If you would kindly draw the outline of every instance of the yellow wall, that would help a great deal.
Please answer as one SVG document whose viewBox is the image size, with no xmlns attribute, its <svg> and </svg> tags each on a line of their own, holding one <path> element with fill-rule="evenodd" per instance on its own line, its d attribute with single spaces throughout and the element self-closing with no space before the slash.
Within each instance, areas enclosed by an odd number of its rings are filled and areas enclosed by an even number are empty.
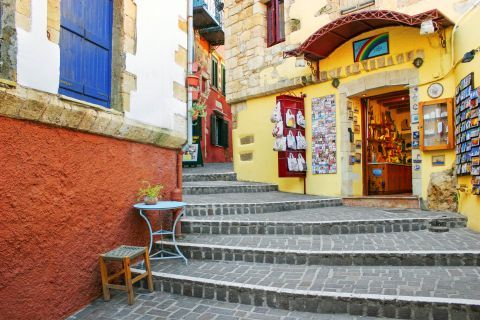
<svg viewBox="0 0 480 320">
<path fill-rule="evenodd" d="M 393 58 L 398 54 L 411 51 L 424 50 L 424 65 L 419 70 L 419 89 L 420 101 L 428 101 L 427 88 L 431 82 L 440 82 L 444 87 L 444 93 L 440 98 L 453 98 L 456 84 L 469 72 L 476 71 L 480 77 L 480 56 L 469 64 L 459 65 L 455 70 L 451 70 L 451 28 L 446 31 L 447 48 L 441 48 L 438 36 L 420 36 L 418 28 L 398 27 L 391 27 L 365 33 L 353 39 L 340 47 L 327 58 L 321 61 L 320 70 L 324 71 L 353 64 L 352 42 L 373 35 L 390 32 L 390 54 Z M 281 191 L 303 192 L 303 179 L 278 178 L 277 155 L 272 149 L 274 139 L 271 134 L 273 125 L 270 121 L 270 116 L 275 104 L 276 94 L 246 101 L 244 108 L 238 114 L 238 127 L 234 130 L 235 170 L 241 180 L 245 180 L 278 183 Z M 451 168 L 455 160 L 454 149 L 422 153 L 422 198 L 427 199 L 427 189 L 431 173 Z M 285 93 L 292 93 L 298 96 L 301 92 L 307 95 L 305 102 L 305 114 L 307 122 L 306 135 L 307 141 L 311 143 L 311 98 L 337 94 L 337 129 L 340 124 L 339 93 L 329 81 L 311 85 Z M 338 174 L 324 175 L 307 175 L 306 187 L 309 194 L 341 196 L 341 179 L 342 171 L 337 153 Z M 460 57 L 463 53 L 476 47 L 480 44 L 472 30 L 477 29 L 480 16 L 480 9 L 465 19 L 455 36 L 456 56 Z M 480 231 L 480 196 L 462 195 L 459 210 L 470 218 L 469 227 Z M 340 80 L 343 85 L 365 76 L 388 71 L 412 69 L 411 61 L 369 71 L 363 71 L 358 75 L 348 76 L 343 72 Z M 290 78 L 299 74 L 306 74 L 305 69 L 293 67 L 295 62 L 291 61 L 276 68 L 280 77 Z M 354 195 L 361 195 L 362 191 L 361 165 L 354 165 L 353 170 L 356 181 L 352 181 Z M 432 167 L 431 162 L 433 155 L 446 155 L 446 165 L 442 167 Z M 255 143 L 240 146 L 239 139 L 248 135 L 255 135 Z M 252 161 L 240 161 L 240 153 L 253 152 Z M 279 81 L 270 77 L 265 68 L 263 77 L 268 82 Z M 337 133 L 337 151 L 344 142 L 341 135 Z M 311 150 L 307 148 L 307 163 L 311 164 Z M 469 178 L 461 178 L 460 183 L 468 183 Z M 360 136 L 356 135 L 355 140 L 359 140 Z M 480 85 L 477 80 L 476 85 Z"/>
<path fill-rule="evenodd" d="M 464 53 L 465 53 L 480 46 L 480 40 L 472 30 L 477 30 L 479 25 L 480 17 L 480 8 L 478 8 L 465 18 L 459 25 L 459 27 L 455 35 L 455 60 L 457 61 L 461 59 Z M 480 196 L 475 196 L 468 193 L 462 193 L 460 199 L 460 207 L 459 211 L 468 217 L 468 226 L 475 230 L 480 231 Z M 455 70 L 455 84 L 457 84 L 467 75 L 472 72 L 474 72 L 474 86 L 476 87 L 480 86 L 480 57 L 478 53 L 472 62 L 464 64 L 460 63 Z M 459 177 L 459 184 L 464 184 L 471 188 L 471 176 L 466 176 L 464 177 Z"/>
</svg>

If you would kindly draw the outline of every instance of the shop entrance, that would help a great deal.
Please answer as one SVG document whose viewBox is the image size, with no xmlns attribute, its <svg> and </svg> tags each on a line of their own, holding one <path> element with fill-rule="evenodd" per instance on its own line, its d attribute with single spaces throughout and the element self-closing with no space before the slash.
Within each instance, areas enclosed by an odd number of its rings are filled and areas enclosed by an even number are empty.
<svg viewBox="0 0 480 320">
<path fill-rule="evenodd" d="M 412 195 L 412 140 L 410 106 L 409 90 L 403 90 L 375 95 L 365 96 L 361 98 L 362 112 L 362 125 L 363 175 L 363 195 Z"/>
</svg>

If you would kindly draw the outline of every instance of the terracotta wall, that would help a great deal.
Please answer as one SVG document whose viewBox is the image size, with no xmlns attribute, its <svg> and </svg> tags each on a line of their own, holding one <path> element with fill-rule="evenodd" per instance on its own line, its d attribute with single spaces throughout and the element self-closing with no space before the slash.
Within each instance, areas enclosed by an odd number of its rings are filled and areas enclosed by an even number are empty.
<svg viewBox="0 0 480 320">
<path fill-rule="evenodd" d="M 165 184 L 166 196 L 175 187 L 176 175 L 176 152 L 147 145 L 46 126 L 29 122 L 0 117 L 0 276 L 0 319 L 61 319 L 87 304 L 101 293 L 99 271 L 97 265 L 98 255 L 121 244 L 146 245 L 148 239 L 146 225 L 131 207 L 136 200 L 136 194 L 141 180 L 148 179 Z"/>
</svg>

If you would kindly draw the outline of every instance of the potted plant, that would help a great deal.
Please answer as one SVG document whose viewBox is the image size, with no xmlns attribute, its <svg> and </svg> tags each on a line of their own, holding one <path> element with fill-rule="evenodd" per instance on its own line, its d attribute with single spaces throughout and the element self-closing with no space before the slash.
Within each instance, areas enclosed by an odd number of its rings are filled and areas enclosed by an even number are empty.
<svg viewBox="0 0 480 320">
<path fill-rule="evenodd" d="M 195 121 L 199 118 L 204 118 L 206 115 L 206 105 L 202 102 L 194 102 L 190 111 L 190 115 L 192 116 L 192 120 Z"/>
<path fill-rule="evenodd" d="M 144 181 L 142 182 L 143 186 L 139 189 L 138 194 L 138 198 L 141 199 L 143 198 L 144 203 L 148 205 L 155 205 L 161 198 L 161 194 L 160 194 L 163 189 L 163 185 L 159 184 L 152 185 L 150 182 Z"/>
<path fill-rule="evenodd" d="M 187 86 L 194 87 L 198 87 L 199 85 L 199 77 L 197 75 L 191 74 L 189 75 L 187 75 L 186 82 L 187 82 Z"/>
</svg>

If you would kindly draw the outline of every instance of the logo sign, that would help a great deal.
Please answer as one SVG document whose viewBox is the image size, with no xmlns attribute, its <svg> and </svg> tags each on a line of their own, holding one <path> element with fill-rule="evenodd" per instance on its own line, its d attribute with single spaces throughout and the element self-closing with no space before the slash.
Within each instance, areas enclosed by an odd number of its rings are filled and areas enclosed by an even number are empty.
<svg viewBox="0 0 480 320">
<path fill-rule="evenodd" d="M 380 35 L 374 36 L 364 39 L 353 42 L 354 61 L 357 62 L 380 56 L 389 54 L 389 33 L 385 33 Z"/>
</svg>

